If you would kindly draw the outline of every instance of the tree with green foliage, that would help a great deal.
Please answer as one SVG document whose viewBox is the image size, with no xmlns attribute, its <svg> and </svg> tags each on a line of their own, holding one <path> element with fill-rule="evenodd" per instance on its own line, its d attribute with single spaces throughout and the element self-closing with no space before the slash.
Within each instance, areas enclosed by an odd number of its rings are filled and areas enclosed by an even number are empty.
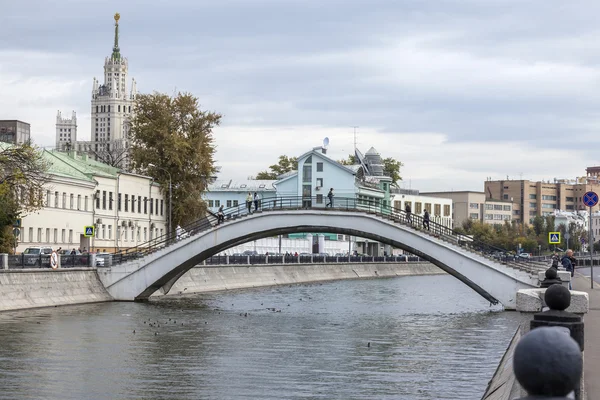
<svg viewBox="0 0 600 400">
<path fill-rule="evenodd" d="M 289 157 L 285 155 L 281 155 L 279 158 L 278 163 L 274 164 L 269 167 L 269 171 L 261 171 L 256 175 L 255 179 L 262 180 L 273 180 L 278 179 L 278 177 L 288 172 L 292 171 L 297 170 L 298 166 L 298 162 L 297 157 Z"/>
<path fill-rule="evenodd" d="M 27 213 L 36 211 L 43 206 L 43 194 L 49 179 L 47 172 L 49 166 L 39 149 L 29 143 L 21 145 L 3 145 L 0 149 L 0 252 L 10 252 L 14 249 L 15 239 L 12 232 L 12 226 L 16 219 L 24 217 Z"/>
<path fill-rule="evenodd" d="M 205 215 L 206 205 L 202 199 L 202 195 L 216 172 L 214 161 L 215 146 L 212 134 L 214 127 L 219 126 L 222 116 L 218 113 L 201 110 L 197 97 L 187 93 L 180 93 L 174 97 L 156 92 L 152 94 L 141 94 L 136 97 L 135 114 L 130 127 L 131 157 L 134 170 L 143 171 L 154 177 L 159 184 L 164 195 L 168 199 L 169 178 L 172 177 L 173 227 L 191 222 Z"/>
</svg>

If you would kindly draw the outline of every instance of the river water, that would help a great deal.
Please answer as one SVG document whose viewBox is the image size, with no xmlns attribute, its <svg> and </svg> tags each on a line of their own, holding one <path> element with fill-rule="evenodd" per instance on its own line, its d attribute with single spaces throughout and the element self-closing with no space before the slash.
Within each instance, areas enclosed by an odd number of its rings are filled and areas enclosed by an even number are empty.
<svg viewBox="0 0 600 400">
<path fill-rule="evenodd" d="M 158 299 L 147 303 L 111 303 L 53 308 L 0 314 L 0 399 L 438 399 L 480 399 L 520 320 L 518 313 L 500 312 L 456 279 L 443 275 L 373 280 L 356 280 L 317 284 L 266 288 Z"/>
</svg>

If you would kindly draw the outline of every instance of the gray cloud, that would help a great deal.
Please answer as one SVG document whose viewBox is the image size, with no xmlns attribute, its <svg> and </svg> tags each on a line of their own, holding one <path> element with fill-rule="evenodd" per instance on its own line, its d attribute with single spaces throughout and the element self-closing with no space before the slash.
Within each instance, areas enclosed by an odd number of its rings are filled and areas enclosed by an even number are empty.
<svg viewBox="0 0 600 400">
<path fill-rule="evenodd" d="M 0 102 L 0 106 L 32 121 L 41 144 L 52 144 L 55 109 L 76 109 L 81 117 L 80 136 L 88 136 L 91 77 L 101 77 L 103 58 L 112 52 L 112 13 L 121 12 L 121 52 L 130 59 L 130 75 L 137 78 L 139 90 L 172 92 L 175 88 L 198 94 L 204 107 L 224 113 L 224 127 L 262 129 L 310 125 L 339 130 L 355 125 L 380 132 L 393 147 L 401 147 L 404 133 L 424 132 L 445 135 L 445 146 L 476 149 L 472 143 L 495 143 L 496 148 L 519 146 L 533 152 L 539 149 L 559 149 L 567 143 L 578 152 L 569 156 L 570 163 L 582 163 L 568 172 L 583 171 L 585 161 L 594 160 L 600 125 L 598 85 L 600 56 L 596 18 L 600 5 L 590 0 L 574 4 L 561 1 L 481 0 L 360 0 L 243 0 L 146 2 L 139 0 L 98 2 L 89 0 L 32 0 L 11 3 L 2 22 L 6 35 L 0 36 L 0 83 L 17 98 Z M 456 169 L 503 175 L 509 166 L 490 170 L 484 165 L 467 165 L 485 161 L 464 153 Z M 536 170 L 525 152 L 519 160 L 511 157 L 510 166 L 522 171 Z M 298 147 L 311 147 L 295 138 Z M 502 158 L 502 151 L 487 156 Z M 227 164 L 227 155 L 219 155 L 219 159 Z M 428 152 L 428 143 L 423 143 L 421 151 Z"/>
</svg>

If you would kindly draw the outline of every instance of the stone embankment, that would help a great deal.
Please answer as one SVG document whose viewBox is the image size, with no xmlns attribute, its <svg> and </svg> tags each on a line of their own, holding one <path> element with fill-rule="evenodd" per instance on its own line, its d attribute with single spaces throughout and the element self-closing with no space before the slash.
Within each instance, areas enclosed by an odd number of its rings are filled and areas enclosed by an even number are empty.
<svg viewBox="0 0 600 400">
<path fill-rule="evenodd" d="M 400 263 L 375 263 L 305 264 L 261 265 L 198 266 L 193 268 L 180 278 L 169 291 L 168 295 L 173 295 L 204 292 L 293 284 L 352 279 L 385 278 L 404 276 L 433 275 L 446 274 L 442 270 L 430 263 L 424 262 L 404 262 Z M 154 295 L 160 295 L 159 291 Z"/>
<path fill-rule="evenodd" d="M 0 311 L 79 304 L 111 301 L 112 299 L 100 281 L 95 268 L 53 269 L 0 270 Z"/>
<path fill-rule="evenodd" d="M 445 274 L 442 270 L 429 263 L 409 263 L 321 264 L 292 264 L 276 265 L 198 266 L 187 272 L 172 288 L 168 295 L 173 295 L 278 285 L 349 279 L 383 278 L 403 276 Z M 111 301 L 113 300 L 102 284 L 95 268 L 65 268 L 56 270 L 46 269 L 0 270 L 0 312 L 4 311 Z"/>
</svg>

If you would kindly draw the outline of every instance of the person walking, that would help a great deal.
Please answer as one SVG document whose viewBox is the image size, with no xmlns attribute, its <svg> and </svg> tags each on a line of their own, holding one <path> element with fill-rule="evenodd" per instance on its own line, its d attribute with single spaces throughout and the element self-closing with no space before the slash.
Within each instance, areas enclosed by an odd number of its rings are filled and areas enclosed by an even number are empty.
<svg viewBox="0 0 600 400">
<path fill-rule="evenodd" d="M 225 206 L 221 205 L 217 213 L 217 217 L 218 219 L 217 224 L 224 222 L 224 207 Z"/>
<path fill-rule="evenodd" d="M 253 197 L 251 193 L 252 192 L 248 192 L 248 194 L 246 198 L 246 203 L 249 215 L 250 214 L 251 214 L 252 203 L 253 201 Z"/>
<path fill-rule="evenodd" d="M 424 212 L 423 219 L 423 226 L 424 230 L 426 228 L 429 232 L 430 228 L 430 218 L 429 213 L 426 209 Z"/>
<path fill-rule="evenodd" d="M 253 195 L 254 203 L 254 211 L 257 211 L 259 206 L 259 203 L 260 199 L 258 194 L 256 193 L 258 192 L 254 192 L 254 197 Z"/>
<path fill-rule="evenodd" d="M 411 208 L 410 203 L 407 202 L 405 206 L 405 208 L 406 218 L 407 222 L 412 224 Z"/>
<path fill-rule="evenodd" d="M 568 249 L 565 254 L 562 258 L 561 261 L 562 265 L 565 269 L 565 270 L 570 272 L 573 277 L 574 271 L 574 267 L 571 259 L 573 255 L 573 251 L 570 249 Z M 571 280 L 569 283 L 569 290 L 571 290 L 572 289 Z"/>
<path fill-rule="evenodd" d="M 334 197 L 333 188 L 330 188 L 330 191 L 329 191 L 327 196 L 329 201 L 326 205 L 326 207 L 333 207 L 333 199 Z"/>
</svg>

